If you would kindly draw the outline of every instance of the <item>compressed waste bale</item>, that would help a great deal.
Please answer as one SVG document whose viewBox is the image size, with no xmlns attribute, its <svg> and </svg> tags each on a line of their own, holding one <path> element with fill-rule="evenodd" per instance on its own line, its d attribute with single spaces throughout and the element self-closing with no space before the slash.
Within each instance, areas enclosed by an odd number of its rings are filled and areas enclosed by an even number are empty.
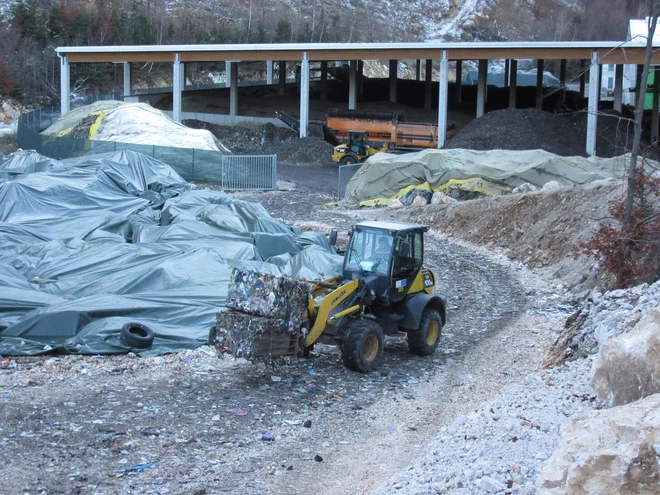
<svg viewBox="0 0 660 495">
<path fill-rule="evenodd" d="M 217 313 L 217 324 L 215 328 L 215 338 L 210 339 L 212 344 L 221 351 L 230 353 L 236 357 L 240 357 L 251 360 L 276 356 L 296 354 L 299 334 L 301 328 L 297 321 L 270 318 L 243 313 L 233 310 Z"/>
<path fill-rule="evenodd" d="M 230 276 L 229 287 L 226 302 L 227 307 L 244 313 L 276 319 L 295 321 L 300 326 L 307 307 L 309 295 L 309 287 L 307 283 L 285 277 L 235 268 Z"/>
</svg>

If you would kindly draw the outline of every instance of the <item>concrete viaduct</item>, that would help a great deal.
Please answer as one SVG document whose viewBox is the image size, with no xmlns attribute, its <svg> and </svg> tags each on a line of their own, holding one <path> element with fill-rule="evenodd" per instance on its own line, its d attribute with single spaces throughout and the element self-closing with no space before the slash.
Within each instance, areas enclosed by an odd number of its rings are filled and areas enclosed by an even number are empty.
<svg viewBox="0 0 660 495">
<path fill-rule="evenodd" d="M 124 63 L 124 95 L 130 96 L 130 64 L 140 62 L 172 62 L 173 78 L 173 119 L 181 121 L 184 68 L 186 63 L 225 61 L 227 69 L 226 73 L 230 88 L 230 115 L 236 116 L 238 107 L 238 68 L 241 61 L 252 62 L 259 61 L 267 63 L 267 84 L 273 84 L 273 61 L 279 62 L 278 90 L 283 94 L 286 82 L 286 63 L 300 64 L 300 137 L 306 137 L 308 132 L 310 84 L 310 62 L 321 62 L 321 88 L 327 80 L 327 62 L 332 61 L 349 61 L 349 89 L 348 108 L 355 109 L 357 104 L 358 74 L 364 60 L 390 60 L 390 101 L 397 101 L 397 60 L 417 60 L 417 74 L 419 79 L 421 60 L 426 60 L 426 76 L 425 105 L 430 108 L 432 85 L 432 60 L 440 60 L 438 117 L 439 149 L 445 145 L 447 120 L 449 61 L 457 61 L 456 81 L 460 85 L 463 60 L 478 60 L 477 117 L 484 114 L 486 98 L 488 60 L 505 60 L 509 76 L 509 107 L 516 107 L 517 60 L 537 60 L 537 108 L 541 106 L 543 69 L 544 60 L 561 60 L 560 81 L 563 87 L 566 81 L 566 60 L 586 61 L 585 74 L 589 79 L 586 153 L 595 156 L 597 114 L 600 95 L 599 68 L 604 64 L 616 64 L 614 96 L 614 109 L 620 111 L 622 103 L 623 65 L 643 65 L 646 39 L 635 39 L 625 42 L 481 42 L 457 43 L 427 42 L 419 43 L 295 44 L 195 45 L 100 46 L 96 47 L 57 47 L 57 53 L 61 61 L 61 110 L 63 115 L 70 110 L 70 63 Z M 653 111 L 654 122 L 658 122 L 658 98 L 655 94 Z M 652 64 L 660 64 L 660 54 L 656 49 L 652 59 Z M 637 88 L 647 88 L 638 81 Z"/>
</svg>

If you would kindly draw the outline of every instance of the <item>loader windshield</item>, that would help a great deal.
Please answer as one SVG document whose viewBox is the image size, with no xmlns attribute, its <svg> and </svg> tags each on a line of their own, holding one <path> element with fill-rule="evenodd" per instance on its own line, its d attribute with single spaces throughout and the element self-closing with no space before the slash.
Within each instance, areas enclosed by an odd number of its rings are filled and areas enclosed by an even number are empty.
<svg viewBox="0 0 660 495">
<path fill-rule="evenodd" d="M 345 270 L 377 273 L 383 275 L 389 275 L 392 253 L 392 236 L 386 231 L 375 229 L 354 230 L 346 257 L 345 266 Z"/>
</svg>

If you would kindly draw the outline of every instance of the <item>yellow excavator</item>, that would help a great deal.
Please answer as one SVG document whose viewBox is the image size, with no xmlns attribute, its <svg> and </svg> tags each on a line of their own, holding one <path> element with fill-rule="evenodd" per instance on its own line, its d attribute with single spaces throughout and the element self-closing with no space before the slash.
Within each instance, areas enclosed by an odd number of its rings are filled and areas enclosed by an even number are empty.
<svg viewBox="0 0 660 495">
<path fill-rule="evenodd" d="M 338 145 L 334 147 L 332 157 L 332 162 L 344 165 L 349 165 L 363 162 L 368 158 L 373 155 L 380 152 L 386 152 L 390 146 L 386 143 L 381 147 L 374 147 L 368 144 L 367 141 L 369 134 L 367 131 L 348 131 L 347 136 L 348 136 L 347 143 Z"/>
<path fill-rule="evenodd" d="M 273 333 L 259 336 L 252 344 L 252 355 L 256 357 L 269 357 L 283 355 L 306 355 L 316 343 L 337 344 L 340 348 L 343 362 L 349 369 L 360 372 L 367 372 L 377 367 L 383 355 L 385 335 L 393 335 L 402 332 L 406 333 L 410 351 L 414 354 L 424 356 L 434 353 L 440 339 L 442 328 L 446 321 L 447 298 L 434 294 L 435 276 L 424 264 L 424 234 L 429 228 L 424 225 L 387 221 L 363 221 L 353 226 L 350 232 L 350 240 L 344 256 L 342 276 L 312 283 L 306 313 L 301 319 L 304 323 L 298 333 L 283 335 Z"/>
</svg>

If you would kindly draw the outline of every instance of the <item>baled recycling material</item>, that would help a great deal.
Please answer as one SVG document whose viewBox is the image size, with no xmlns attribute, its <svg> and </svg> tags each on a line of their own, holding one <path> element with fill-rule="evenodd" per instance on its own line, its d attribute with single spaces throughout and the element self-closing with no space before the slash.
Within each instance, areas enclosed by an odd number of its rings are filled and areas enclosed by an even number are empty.
<svg viewBox="0 0 660 495">
<path fill-rule="evenodd" d="M 285 320 L 295 320 L 300 323 L 309 299 L 309 287 L 306 283 L 286 277 L 264 274 L 248 270 L 234 269 L 231 274 L 226 303 L 227 307 L 244 313 Z"/>
<path fill-rule="evenodd" d="M 307 283 L 287 277 L 265 274 L 243 269 L 234 269 L 231 274 L 226 303 L 228 310 L 222 313 L 218 313 L 215 338 L 215 346 L 238 357 L 242 357 L 247 359 L 268 358 L 281 354 L 295 353 L 298 337 L 305 323 L 306 309 L 310 295 L 310 287 Z"/>
<path fill-rule="evenodd" d="M 519 185 L 527 183 L 540 187 L 552 180 L 564 185 L 580 185 L 599 180 L 624 177 L 630 160 L 630 155 L 605 159 L 594 157 L 564 157 L 541 150 L 518 151 L 498 150 L 479 151 L 459 149 L 431 150 L 399 155 L 382 153 L 371 156 L 348 183 L 344 199 L 346 203 L 363 205 L 386 204 L 393 198 L 401 199 L 407 205 L 407 195 L 412 189 L 419 188 L 428 192 L 443 191 L 452 188 L 492 195 L 506 194 Z M 659 162 L 646 160 L 644 164 L 648 171 L 660 170 Z"/>
<path fill-rule="evenodd" d="M 296 241 L 301 230 L 273 220 L 261 205 L 242 201 L 218 191 L 201 190 L 186 182 L 166 164 L 136 152 L 125 151 L 58 161 L 30 152 L 18 152 L 0 164 L 0 355 L 35 355 L 53 351 L 92 354 L 124 353 L 131 350 L 120 338 L 121 329 L 126 322 L 144 323 L 156 333 L 152 348 L 133 351 L 146 356 L 195 348 L 206 343 L 218 311 L 223 311 L 233 268 L 269 275 L 291 274 L 293 267 L 309 279 L 321 279 L 340 274 L 342 258 L 324 242 L 303 247 Z M 258 240 L 265 233 L 283 240 L 268 246 L 268 253 L 261 253 Z M 305 253 L 315 249 L 323 258 L 322 270 L 318 270 Z"/>
<path fill-rule="evenodd" d="M 294 352 L 300 329 L 290 321 L 247 314 L 232 310 L 219 313 L 218 312 L 215 339 L 211 339 L 216 348 L 222 352 L 227 352 L 236 357 L 244 358 L 253 361 L 260 360 L 269 360 L 274 357 Z"/>
</svg>

